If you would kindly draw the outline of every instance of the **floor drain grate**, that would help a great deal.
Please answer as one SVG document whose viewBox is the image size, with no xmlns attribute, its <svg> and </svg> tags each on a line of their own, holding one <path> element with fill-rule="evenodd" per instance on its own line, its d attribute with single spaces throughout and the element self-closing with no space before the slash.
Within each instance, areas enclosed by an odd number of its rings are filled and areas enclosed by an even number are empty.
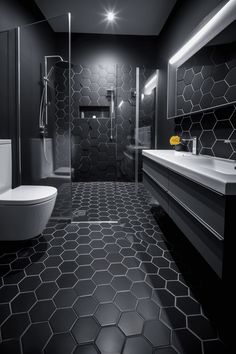
<svg viewBox="0 0 236 354">
<path fill-rule="evenodd" d="M 85 210 L 78 210 L 73 213 L 75 215 L 73 216 L 80 217 L 85 217 L 87 213 L 87 211 Z"/>
</svg>

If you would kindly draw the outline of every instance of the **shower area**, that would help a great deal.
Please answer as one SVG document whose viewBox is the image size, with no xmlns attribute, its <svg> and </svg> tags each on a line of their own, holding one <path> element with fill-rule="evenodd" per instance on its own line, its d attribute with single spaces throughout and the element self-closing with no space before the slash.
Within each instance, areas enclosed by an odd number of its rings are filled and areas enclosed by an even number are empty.
<svg viewBox="0 0 236 354">
<path fill-rule="evenodd" d="M 157 71 L 143 66 L 137 67 L 127 64 L 122 65 L 97 63 L 84 65 L 73 62 L 72 77 L 71 145 L 72 157 L 72 197 L 73 221 L 87 222 L 96 221 L 109 223 L 123 221 L 126 211 L 123 206 L 124 194 L 138 193 L 138 185 L 142 180 L 142 149 L 155 148 L 156 108 Z"/>
<path fill-rule="evenodd" d="M 57 188 L 58 194 L 52 217 L 59 219 L 70 219 L 72 210 L 71 175 L 70 113 L 71 87 L 71 65 L 70 42 L 70 14 L 59 16 L 18 28 L 18 79 L 19 85 L 18 89 L 19 105 L 18 124 L 19 128 L 18 132 L 19 156 L 20 163 L 19 178 L 22 184 L 49 185 Z M 63 52 L 58 44 L 58 30 L 64 34 Z"/>
<path fill-rule="evenodd" d="M 156 118 L 158 71 L 154 68 L 126 63 L 119 64 L 95 59 L 92 63 L 82 63 L 79 56 L 73 58 L 73 45 L 71 49 L 71 24 L 70 13 L 16 28 L 0 34 L 1 45 L 5 45 L 10 60 L 7 69 L 2 65 L 2 74 L 7 74 L 10 85 L 0 92 L 2 97 L 6 91 L 14 103 L 6 107 L 6 117 L 14 127 L 11 131 L 11 136 L 5 136 L 12 139 L 13 167 L 13 187 L 22 184 L 49 185 L 57 188 L 58 194 L 52 218 L 85 223 L 110 223 L 125 222 L 126 212 L 124 205 L 128 203 L 129 196 L 139 192 L 139 185 L 142 181 L 142 150 L 156 147 L 157 116 Z"/>
</svg>

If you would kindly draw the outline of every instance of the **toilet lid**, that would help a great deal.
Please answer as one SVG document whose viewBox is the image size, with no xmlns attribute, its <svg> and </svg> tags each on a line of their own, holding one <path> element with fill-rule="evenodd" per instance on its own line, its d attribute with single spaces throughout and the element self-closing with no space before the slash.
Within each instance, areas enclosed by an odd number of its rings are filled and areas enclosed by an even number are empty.
<svg viewBox="0 0 236 354">
<path fill-rule="evenodd" d="M 44 202 L 56 197 L 57 193 L 57 189 L 53 187 L 47 186 L 29 186 L 24 185 L 17 187 L 18 188 L 11 189 L 1 194 L 0 195 L 0 204 L 9 205 L 25 205 L 36 204 Z"/>
</svg>

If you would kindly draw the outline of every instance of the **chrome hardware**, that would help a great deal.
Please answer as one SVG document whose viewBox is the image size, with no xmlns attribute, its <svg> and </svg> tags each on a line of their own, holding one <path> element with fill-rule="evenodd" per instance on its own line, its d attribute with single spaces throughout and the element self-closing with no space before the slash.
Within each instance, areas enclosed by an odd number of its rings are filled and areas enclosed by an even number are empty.
<svg viewBox="0 0 236 354">
<path fill-rule="evenodd" d="M 228 144 L 231 143 L 236 143 L 236 139 L 226 139 L 225 138 L 224 143 Z"/>
<path fill-rule="evenodd" d="M 192 153 L 193 155 L 197 155 L 198 154 L 197 149 L 197 137 L 193 137 L 189 139 L 180 139 L 184 142 L 192 141 Z"/>
</svg>

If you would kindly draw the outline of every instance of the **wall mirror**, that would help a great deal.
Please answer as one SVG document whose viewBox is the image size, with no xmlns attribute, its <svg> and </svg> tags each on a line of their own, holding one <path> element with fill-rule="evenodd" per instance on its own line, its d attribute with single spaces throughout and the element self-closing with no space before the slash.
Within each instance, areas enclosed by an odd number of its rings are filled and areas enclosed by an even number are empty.
<svg viewBox="0 0 236 354">
<path fill-rule="evenodd" d="M 186 115 L 224 105 L 228 105 L 236 102 L 236 0 L 230 0 L 223 2 L 200 23 L 188 40 L 170 59 L 168 63 L 167 107 L 167 119 Z"/>
</svg>

